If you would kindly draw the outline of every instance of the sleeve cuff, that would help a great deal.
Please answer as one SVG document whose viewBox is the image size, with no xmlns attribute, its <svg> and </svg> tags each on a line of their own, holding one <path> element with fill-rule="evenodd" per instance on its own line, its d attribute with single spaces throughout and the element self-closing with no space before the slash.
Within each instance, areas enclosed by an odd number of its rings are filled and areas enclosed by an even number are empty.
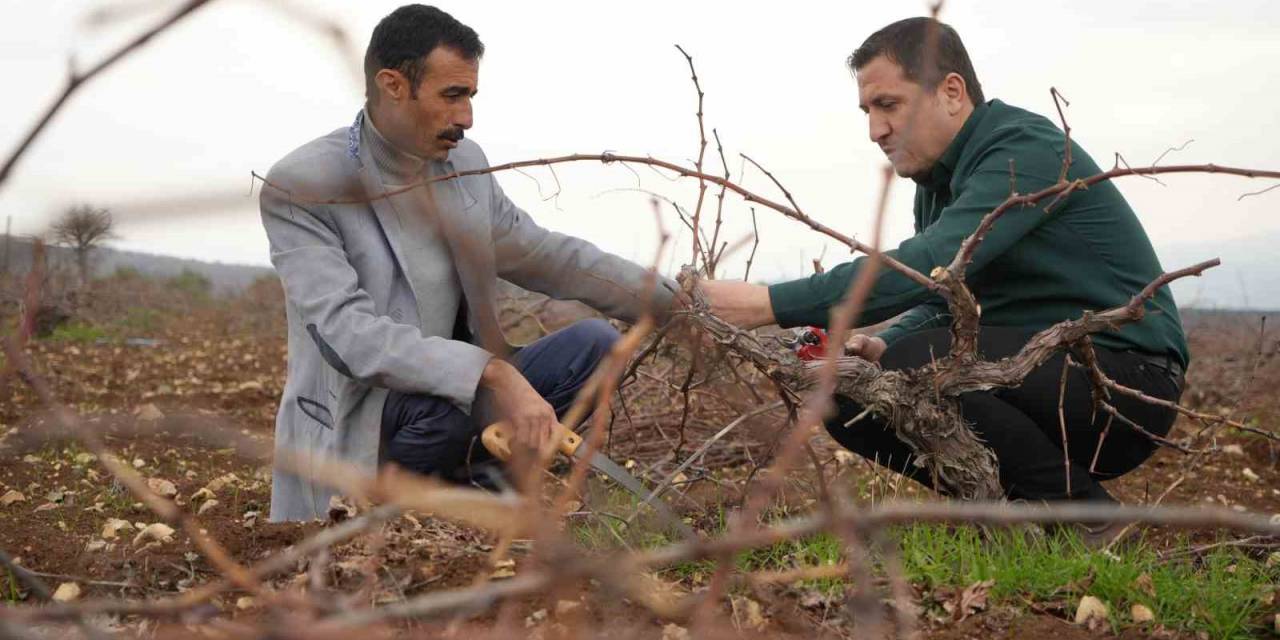
<svg viewBox="0 0 1280 640">
<path fill-rule="evenodd" d="M 446 398 L 465 412 L 469 412 L 474 401 L 481 376 L 486 366 L 493 357 L 491 353 L 477 346 L 463 341 L 441 339 L 441 343 L 432 354 L 433 358 L 440 359 L 442 369 L 447 367 L 448 375 L 439 376 L 426 392 Z M 425 366 L 436 366 L 427 362 Z"/>
<path fill-rule="evenodd" d="M 776 323 L 784 328 L 813 325 L 825 328 L 828 322 L 829 308 L 820 302 L 817 295 L 813 293 L 811 284 L 808 278 L 775 284 L 768 287 L 770 304 Z"/>
<path fill-rule="evenodd" d="M 892 344 L 903 337 L 908 333 L 900 324 L 895 324 L 877 333 L 876 336 L 884 341 L 888 345 Z"/>
</svg>

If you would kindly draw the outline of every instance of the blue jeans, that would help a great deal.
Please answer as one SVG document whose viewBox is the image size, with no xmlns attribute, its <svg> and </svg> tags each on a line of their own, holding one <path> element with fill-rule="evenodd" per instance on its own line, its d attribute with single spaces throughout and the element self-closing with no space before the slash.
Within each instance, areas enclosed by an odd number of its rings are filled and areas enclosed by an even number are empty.
<svg viewBox="0 0 1280 640">
<path fill-rule="evenodd" d="M 472 416 L 465 413 L 448 401 L 435 396 L 390 391 L 381 417 L 382 460 L 422 474 L 436 476 L 451 482 L 491 485 L 485 481 L 487 470 L 494 467 L 493 458 L 480 443 L 479 436 L 490 421 L 480 417 L 492 413 L 487 392 L 478 391 Z M 618 332 L 605 320 L 587 319 L 576 323 L 519 349 L 512 358 L 512 364 L 518 368 L 531 385 L 555 410 L 558 416 L 568 410 L 578 392 L 619 337 Z"/>
</svg>

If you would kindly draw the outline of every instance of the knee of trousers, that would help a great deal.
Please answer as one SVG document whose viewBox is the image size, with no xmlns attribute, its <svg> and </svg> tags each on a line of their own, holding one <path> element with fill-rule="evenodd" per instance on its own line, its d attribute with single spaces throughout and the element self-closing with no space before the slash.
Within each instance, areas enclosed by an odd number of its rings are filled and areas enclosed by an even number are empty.
<svg viewBox="0 0 1280 640">
<path fill-rule="evenodd" d="M 385 458 L 422 473 L 433 473 L 451 469 L 463 460 L 473 439 L 479 435 L 479 430 L 468 415 L 446 401 L 432 398 L 423 398 L 421 404 L 406 413 L 404 420 L 395 433 L 384 445 L 386 449 Z"/>
<path fill-rule="evenodd" d="M 620 338 L 620 334 L 608 321 L 597 318 L 592 318 L 579 321 L 564 330 L 570 335 L 572 342 L 578 345 L 595 360 L 603 358 Z"/>
<path fill-rule="evenodd" d="M 590 318 L 576 322 L 567 329 L 585 344 L 610 348 L 620 337 L 620 333 L 606 320 L 599 318 Z"/>
</svg>

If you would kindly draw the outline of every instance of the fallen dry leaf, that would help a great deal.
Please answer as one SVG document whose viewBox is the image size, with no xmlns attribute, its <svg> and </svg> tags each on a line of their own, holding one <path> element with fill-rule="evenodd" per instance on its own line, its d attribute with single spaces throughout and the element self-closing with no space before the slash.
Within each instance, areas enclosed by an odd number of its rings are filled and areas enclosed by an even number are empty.
<svg viewBox="0 0 1280 640">
<path fill-rule="evenodd" d="M 162 543 L 170 541 L 174 532 L 173 528 L 163 523 L 153 523 L 142 529 L 135 537 L 132 543 L 135 548 L 144 542 L 157 542 Z"/>
<path fill-rule="evenodd" d="M 0 506 L 8 506 L 17 502 L 27 501 L 25 495 L 18 491 L 14 490 L 9 490 L 2 496 L 0 496 Z"/>
<path fill-rule="evenodd" d="M 330 497 L 328 512 L 328 518 L 331 523 L 338 523 L 356 516 L 358 512 L 357 508 L 348 502 L 343 500 L 341 496 L 335 495 Z"/>
<path fill-rule="evenodd" d="M 52 599 L 57 602 L 69 602 L 77 599 L 81 594 L 81 588 L 76 582 L 66 582 L 59 585 L 53 594 Z"/>
<path fill-rule="evenodd" d="M 515 564 L 514 560 L 508 559 L 504 559 L 494 563 L 494 570 L 490 575 L 490 579 L 503 579 L 515 576 Z"/>
<path fill-rule="evenodd" d="M 691 636 L 687 628 L 672 623 L 670 623 L 664 626 L 661 640 L 690 640 Z"/>
<path fill-rule="evenodd" d="M 216 507 L 220 504 L 218 500 L 210 499 L 201 504 L 197 511 L 197 516 L 202 515 L 212 509 Z"/>
<path fill-rule="evenodd" d="M 151 478 L 147 480 L 147 484 L 151 491 L 164 498 L 172 498 L 177 495 L 178 491 L 175 484 L 162 478 Z"/>
<path fill-rule="evenodd" d="M 203 487 L 192 494 L 189 499 L 192 503 L 197 503 L 206 500 L 213 499 L 217 496 L 207 487 Z"/>
<path fill-rule="evenodd" d="M 239 482 L 239 478 L 233 473 L 227 473 L 209 482 L 204 488 L 215 493 L 219 491 L 223 488 L 231 484 Z"/>
<path fill-rule="evenodd" d="M 1144 623 L 1153 621 L 1155 617 L 1153 611 L 1149 608 L 1141 604 L 1134 604 L 1131 608 L 1130 615 L 1134 623 Z"/>
<path fill-rule="evenodd" d="M 1106 623 L 1109 610 L 1106 604 L 1096 597 L 1087 595 L 1082 597 L 1075 614 L 1074 621 L 1077 624 L 1083 624 L 1087 626 L 1091 629 L 1095 629 L 1095 625 L 1101 625 Z"/>
<path fill-rule="evenodd" d="M 123 530 L 133 529 L 134 525 L 126 520 L 115 518 L 110 518 L 104 525 L 101 535 L 104 539 L 113 539 L 117 538 L 119 532 Z"/>
<path fill-rule="evenodd" d="M 581 608 L 581 602 L 574 600 L 558 600 L 555 606 L 555 614 L 557 618 L 572 614 Z"/>
<path fill-rule="evenodd" d="M 135 415 L 142 421 L 156 421 L 164 418 L 165 414 L 158 409 L 153 403 L 148 403 L 138 407 L 135 411 Z"/>
<path fill-rule="evenodd" d="M 535 611 L 525 619 L 525 628 L 532 628 L 538 625 L 547 619 L 547 609 L 540 609 Z"/>
<path fill-rule="evenodd" d="M 37 512 L 41 512 L 58 508 L 58 504 L 50 502 L 39 505 L 32 511 Z"/>
<path fill-rule="evenodd" d="M 1156 593 L 1153 581 L 1150 575 L 1146 573 L 1143 573 L 1135 580 L 1134 585 L 1140 591 L 1150 596 L 1155 597 Z"/>
<path fill-rule="evenodd" d="M 747 625 L 753 629 L 760 631 L 767 627 L 767 622 L 763 614 L 763 609 L 760 603 L 747 597 L 746 602 L 746 610 L 745 612 Z"/>
<path fill-rule="evenodd" d="M 995 580 L 984 580 L 972 584 L 965 588 L 956 600 L 943 601 L 943 608 L 952 615 L 952 619 L 957 622 L 962 621 L 971 614 L 986 608 L 990 588 L 995 585 Z"/>
<path fill-rule="evenodd" d="M 235 607 L 240 610 L 248 610 L 253 608 L 256 606 L 256 602 L 253 597 L 247 596 L 242 596 L 236 600 Z"/>
</svg>

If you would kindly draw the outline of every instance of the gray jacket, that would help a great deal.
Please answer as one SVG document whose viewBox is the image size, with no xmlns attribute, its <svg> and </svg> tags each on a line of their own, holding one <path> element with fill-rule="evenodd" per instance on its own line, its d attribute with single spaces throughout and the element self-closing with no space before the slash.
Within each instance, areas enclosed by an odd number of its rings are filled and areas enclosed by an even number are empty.
<svg viewBox="0 0 1280 640">
<path fill-rule="evenodd" d="M 287 302 L 288 346 L 287 378 L 276 419 L 275 448 L 277 459 L 287 454 L 301 466 L 301 474 L 274 469 L 270 519 L 299 520 L 325 517 L 332 489 L 313 480 L 308 466 L 326 458 L 347 461 L 372 475 L 379 461 L 381 413 L 388 390 L 441 396 L 469 413 L 481 372 L 499 346 L 492 344 L 497 327 L 493 297 L 498 277 L 555 298 L 580 300 L 613 317 L 633 321 L 642 309 L 646 270 L 579 239 L 543 229 L 506 197 L 491 173 L 448 180 L 387 198 L 367 199 L 394 189 L 371 154 L 370 125 L 361 113 L 354 124 L 302 145 L 272 167 L 266 180 L 282 188 L 263 187 L 259 203 L 273 263 L 283 283 Z M 489 166 L 479 145 L 464 139 L 444 162 L 428 163 L 427 170 L 437 174 Z M 674 283 L 661 278 L 652 304 L 663 310 L 670 304 Z M 464 305 L 471 331 L 454 326 Z M 478 340 L 453 339 L 463 333 L 487 337 L 489 350 Z M 366 200 L 358 204 L 313 204 L 325 200 Z"/>
</svg>

